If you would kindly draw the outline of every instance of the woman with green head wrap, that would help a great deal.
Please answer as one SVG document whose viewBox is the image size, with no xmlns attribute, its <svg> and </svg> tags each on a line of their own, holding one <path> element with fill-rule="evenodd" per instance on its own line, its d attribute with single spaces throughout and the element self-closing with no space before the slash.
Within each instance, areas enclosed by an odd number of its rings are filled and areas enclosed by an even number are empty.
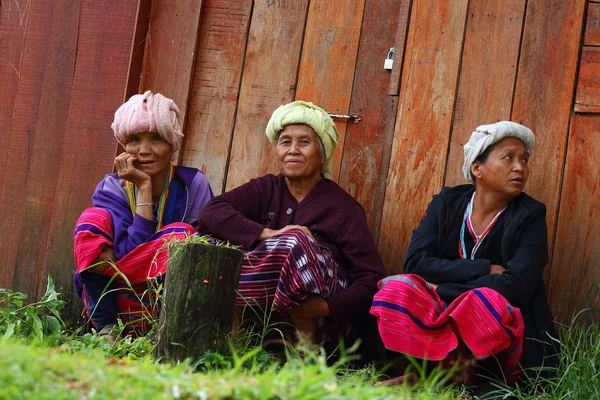
<svg viewBox="0 0 600 400">
<path fill-rule="evenodd" d="M 363 207 L 331 179 L 331 157 L 338 139 L 337 131 L 331 117 L 322 109 L 309 102 L 296 101 L 280 107 L 273 113 L 266 130 L 267 137 L 274 147 L 279 175 L 265 175 L 213 199 L 200 214 L 198 230 L 241 246 L 246 250 L 236 303 L 236 316 L 241 318 L 241 308 L 246 305 L 264 308 L 272 305 L 275 319 L 291 321 L 297 330 L 315 344 L 337 345 L 339 337 L 348 337 L 357 319 L 366 315 L 379 281 L 384 275 L 384 267 L 367 225 Z"/>
</svg>

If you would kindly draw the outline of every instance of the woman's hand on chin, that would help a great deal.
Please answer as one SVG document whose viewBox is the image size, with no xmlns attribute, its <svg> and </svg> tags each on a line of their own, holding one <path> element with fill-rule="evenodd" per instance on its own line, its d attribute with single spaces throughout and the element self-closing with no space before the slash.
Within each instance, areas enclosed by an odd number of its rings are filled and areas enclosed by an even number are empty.
<svg viewBox="0 0 600 400">
<path fill-rule="evenodd" d="M 308 236 L 314 241 L 316 242 L 316 240 L 308 228 L 304 226 L 298 225 L 289 225 L 279 230 L 275 230 L 268 228 L 264 228 L 258 238 L 260 241 L 268 239 L 286 232 L 292 230 L 299 230 L 303 232 Z"/>
<path fill-rule="evenodd" d="M 129 153 L 125 152 L 120 154 L 115 158 L 114 165 L 117 171 L 118 176 L 122 179 L 132 182 L 136 187 L 140 188 L 143 186 L 150 186 L 152 185 L 150 176 L 144 172 L 134 167 L 134 162 L 137 161 L 137 157 Z"/>
</svg>

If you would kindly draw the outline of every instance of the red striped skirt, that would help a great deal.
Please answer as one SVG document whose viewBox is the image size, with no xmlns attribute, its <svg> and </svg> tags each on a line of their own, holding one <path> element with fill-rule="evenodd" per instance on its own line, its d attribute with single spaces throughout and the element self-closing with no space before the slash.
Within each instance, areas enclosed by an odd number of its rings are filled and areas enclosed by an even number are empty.
<svg viewBox="0 0 600 400">
<path fill-rule="evenodd" d="M 236 307 L 251 307 L 268 311 L 272 306 L 271 325 L 286 334 L 294 331 L 288 311 L 303 301 L 310 294 L 316 294 L 326 299 L 345 289 L 348 285 L 348 281 L 343 270 L 332 257 L 328 249 L 320 246 L 299 230 L 291 230 L 262 242 L 252 251 L 245 253 L 242 268 L 236 301 Z M 326 343 L 337 342 L 339 337 L 348 337 L 353 327 L 349 324 L 334 324 L 327 318 L 321 318 L 319 322 L 321 341 Z"/>
<path fill-rule="evenodd" d="M 377 317 L 380 335 L 386 348 L 393 351 L 428 360 L 445 360 L 462 342 L 474 357 L 481 360 L 495 355 L 500 363 L 507 383 L 514 383 L 520 374 L 519 362 L 522 352 L 524 325 L 520 310 L 514 307 L 499 293 L 489 288 L 479 288 L 465 292 L 448 306 L 440 299 L 435 289 L 419 276 L 413 275 L 395 275 L 379 281 L 379 291 L 374 297 L 371 313 Z"/>
<path fill-rule="evenodd" d="M 153 283 L 166 272 L 168 255 L 168 242 L 172 240 L 183 239 L 193 234 L 195 229 L 190 225 L 183 223 L 172 223 L 159 230 L 146 241 L 116 262 L 114 267 L 109 268 L 103 273 L 108 276 L 114 276 L 119 292 L 118 297 L 119 318 L 126 324 L 131 331 L 140 332 L 147 332 L 150 326 L 149 321 L 157 316 L 158 309 Z M 110 215 L 106 210 L 99 208 L 87 208 L 82 214 L 76 223 L 74 235 L 74 254 L 76 266 L 76 286 L 84 302 L 88 316 L 90 313 L 83 287 L 77 287 L 77 275 L 91 266 L 99 255 L 105 246 L 113 247 L 112 222 Z"/>
</svg>

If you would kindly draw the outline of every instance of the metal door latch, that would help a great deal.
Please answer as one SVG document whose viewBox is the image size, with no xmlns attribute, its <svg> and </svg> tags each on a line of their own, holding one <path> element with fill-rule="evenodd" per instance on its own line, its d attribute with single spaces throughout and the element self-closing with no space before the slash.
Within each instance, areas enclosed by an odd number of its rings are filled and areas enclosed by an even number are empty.
<svg viewBox="0 0 600 400">
<path fill-rule="evenodd" d="M 340 115 L 329 113 L 328 113 L 331 118 L 345 120 L 355 124 L 358 124 L 362 119 L 361 115 L 356 113 L 352 113 L 349 115 Z"/>
</svg>

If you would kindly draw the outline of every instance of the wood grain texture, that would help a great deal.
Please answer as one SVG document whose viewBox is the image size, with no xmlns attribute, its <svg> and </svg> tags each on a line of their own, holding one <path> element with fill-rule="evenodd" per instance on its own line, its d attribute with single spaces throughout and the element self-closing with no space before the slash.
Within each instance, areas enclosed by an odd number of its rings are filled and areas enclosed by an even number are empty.
<svg viewBox="0 0 600 400">
<path fill-rule="evenodd" d="M 57 288 L 70 303 L 64 314 L 73 317 L 81 312 L 80 302 L 73 302 L 72 275 L 74 270 L 72 238 L 75 223 L 84 208 L 92 206 L 91 195 L 99 181 L 112 170 L 115 146 L 116 142 L 110 127 L 116 109 L 121 105 L 125 92 L 133 38 L 137 16 L 137 0 L 106 0 L 102 2 L 82 0 L 79 34 L 77 41 L 77 59 L 74 72 L 71 73 L 72 85 L 70 101 L 65 108 L 68 115 L 61 152 L 55 156 L 61 167 L 57 173 L 56 196 L 51 220 L 47 221 L 49 234 L 39 243 L 47 248 L 42 269 L 52 275 L 55 280 Z"/>
<path fill-rule="evenodd" d="M 276 172 L 273 148 L 265 136 L 264 132 L 271 114 L 277 107 L 294 99 L 303 33 L 307 13 L 308 1 L 304 0 L 277 1 L 273 0 L 258 0 L 254 4 L 245 61 L 229 165 L 226 182 L 227 191 L 244 183 L 250 179 L 271 172 Z"/>
<path fill-rule="evenodd" d="M 79 20 L 79 2 L 61 1 L 2 2 L 2 26 L 6 22 L 13 33 L 1 37 L 2 51 L 0 65 L 5 69 L 7 63 L 12 64 L 6 75 L 6 89 L 9 93 L 7 104 L 2 106 L 2 114 L 4 138 L 0 200 L 1 208 L 0 227 L 6 234 L 1 246 L 0 264 L 3 271 L 0 286 L 7 287 L 23 292 L 35 299 L 44 273 L 42 266 L 45 239 L 48 233 L 48 221 L 54 205 L 58 171 L 61 167 L 59 156 L 63 150 L 62 145 L 65 131 L 72 76 L 74 68 Z"/>
<path fill-rule="evenodd" d="M 557 2 L 549 0 L 528 0 L 511 120 L 530 127 L 536 135 L 536 146 L 530 162 L 531 172 L 525 191 L 538 200 L 546 204 L 550 249 L 552 249 L 561 178 L 573 95 L 580 42 L 582 34 L 585 0 L 575 0 L 567 2 Z M 545 279 L 549 277 L 551 266 L 546 271 Z"/>
<path fill-rule="evenodd" d="M 142 69 L 142 74 L 139 92 L 143 93 L 148 89 L 155 93 L 160 93 L 174 100 L 180 111 L 180 123 L 185 134 L 185 121 L 192 76 L 194 69 L 199 28 L 203 0 L 181 0 L 177 1 L 152 1 L 152 7 Z M 178 159 L 181 154 L 176 154 L 173 158 Z"/>
<path fill-rule="evenodd" d="M 600 113 L 600 47 L 583 46 L 581 56 L 576 93 L 575 104 L 574 108 L 576 112 L 587 113 Z"/>
<path fill-rule="evenodd" d="M 389 95 L 398 96 L 400 92 L 401 75 L 404 63 L 405 51 L 409 25 L 412 0 L 400 0 L 399 9 L 399 13 L 396 30 L 396 35 L 394 45 L 395 50 L 393 67 L 392 68 L 389 85 Z"/>
<path fill-rule="evenodd" d="M 361 203 L 365 209 L 369 226 L 376 239 L 377 238 L 385 193 L 385 184 L 391 151 L 395 119 L 397 111 L 397 98 L 388 95 L 387 91 L 390 77 L 390 71 L 383 69 L 383 57 L 395 41 L 394 32 L 398 20 L 399 4 L 396 0 L 367 0 L 365 6 L 355 73 L 350 105 L 350 110 L 361 114 L 363 119 L 359 124 L 348 124 L 339 181 L 340 185 Z M 382 14 L 392 17 L 382 19 Z"/>
<path fill-rule="evenodd" d="M 308 17 L 296 92 L 296 100 L 304 100 L 312 102 L 331 113 L 338 114 L 348 114 L 355 111 L 349 108 L 353 82 L 365 0 L 317 0 L 311 2 Z M 335 123 L 339 134 L 337 149 L 333 155 L 333 179 L 338 180 L 345 139 L 345 135 L 348 123 L 337 119 Z M 387 54 L 387 50 L 381 54 Z"/>
<path fill-rule="evenodd" d="M 450 186 L 467 183 L 461 171 L 464 160 L 463 146 L 469 139 L 471 134 L 477 126 L 509 119 L 515 82 L 526 0 L 484 0 L 470 2 L 460 76 L 453 121 L 449 156 L 448 158 L 445 185 Z"/>
<path fill-rule="evenodd" d="M 379 240 L 379 248 L 389 274 L 401 272 L 412 230 L 416 227 L 433 194 L 441 189 L 451 124 L 467 10 L 468 1 L 457 1 L 451 3 L 415 1 L 412 7 L 409 37 L 413 35 L 410 53 L 407 46 L 404 69 L 407 79 L 403 89 L 399 107 L 391 161 Z"/>
<path fill-rule="evenodd" d="M 219 194 L 223 192 L 226 168 L 231 144 L 239 94 L 244 58 L 252 8 L 252 0 L 205 0 L 202 15 L 195 68 L 188 112 L 182 164 L 198 168 L 205 172 L 214 193 Z"/>
<path fill-rule="evenodd" d="M 138 0 L 138 6 L 136 22 L 134 33 L 134 38 L 131 44 L 131 59 L 129 67 L 126 93 L 124 100 L 125 101 L 139 92 L 144 58 L 146 39 L 148 36 L 148 32 L 150 20 L 152 0 Z"/>
<path fill-rule="evenodd" d="M 571 321 L 572 312 L 586 307 L 586 298 L 590 301 L 589 306 L 600 307 L 600 294 L 597 287 L 587 296 L 592 286 L 600 280 L 600 208 L 600 115 L 580 115 L 574 114 L 572 118 L 560 208 L 549 289 L 551 296 L 551 306 L 555 318 L 564 324 Z"/>
<path fill-rule="evenodd" d="M 587 15 L 585 27 L 584 40 L 584 45 L 596 46 L 600 46 L 600 4 L 596 3 L 589 3 L 587 9 Z"/>
<path fill-rule="evenodd" d="M 238 249 L 195 243 L 181 243 L 173 246 L 169 253 L 169 271 L 166 275 L 163 305 L 161 311 L 158 329 L 158 340 L 154 355 L 163 361 L 181 362 L 188 358 L 197 359 L 207 351 L 224 352 L 230 348 L 230 335 L 232 328 L 237 288 L 242 267 L 243 253 Z"/>
</svg>

